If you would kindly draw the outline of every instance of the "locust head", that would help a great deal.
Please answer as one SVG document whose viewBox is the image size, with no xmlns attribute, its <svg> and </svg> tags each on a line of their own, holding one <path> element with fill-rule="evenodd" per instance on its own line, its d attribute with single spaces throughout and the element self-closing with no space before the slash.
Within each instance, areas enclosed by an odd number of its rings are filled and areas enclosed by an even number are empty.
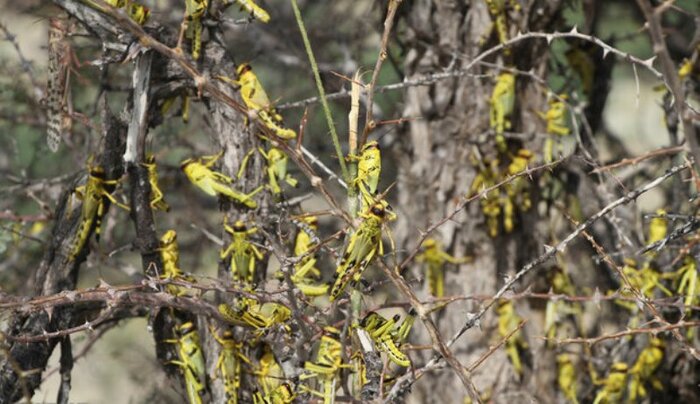
<svg viewBox="0 0 700 404">
<path fill-rule="evenodd" d="M 105 173 L 104 169 L 100 166 L 96 166 L 90 166 L 89 169 L 89 176 L 99 180 L 104 180 L 105 178 Z"/>
<path fill-rule="evenodd" d="M 386 213 L 384 205 L 381 203 L 376 203 L 371 207 L 370 212 L 371 214 L 380 218 L 383 219 Z"/>
<path fill-rule="evenodd" d="M 362 153 L 363 153 L 371 149 L 375 149 L 379 150 L 380 149 L 378 141 L 374 140 L 366 142 L 362 148 Z"/>
<path fill-rule="evenodd" d="M 318 220 L 316 216 L 305 216 L 307 217 L 303 218 L 303 222 L 304 222 L 310 226 L 313 230 L 316 230 L 318 227 Z"/>
<path fill-rule="evenodd" d="M 167 230 L 161 238 L 161 245 L 169 245 L 175 242 L 177 238 L 177 234 L 175 230 Z"/>
<path fill-rule="evenodd" d="M 424 240 L 422 244 L 423 249 L 428 250 L 433 249 L 437 247 L 437 242 L 436 240 L 431 238 L 428 238 Z"/>
<path fill-rule="evenodd" d="M 188 158 L 188 159 L 182 161 L 180 165 L 180 168 L 186 171 L 187 171 L 187 167 L 194 163 L 196 160 L 192 158 Z"/>
<path fill-rule="evenodd" d="M 236 71 L 240 81 L 241 77 L 242 79 L 242 76 L 249 72 L 252 72 L 252 67 L 247 63 L 243 63 L 238 66 L 237 71 Z"/>
<path fill-rule="evenodd" d="M 330 337 L 338 339 L 340 335 L 340 331 L 336 328 L 331 326 L 325 326 L 323 330 L 323 334 Z"/>
<path fill-rule="evenodd" d="M 239 220 L 238 220 L 234 223 L 233 228 L 233 232 L 236 233 L 245 233 L 247 230 L 247 228 L 244 222 Z"/>
<path fill-rule="evenodd" d="M 146 157 L 144 163 L 146 165 L 154 165 L 155 163 L 155 155 L 151 153 L 149 153 Z"/>
</svg>

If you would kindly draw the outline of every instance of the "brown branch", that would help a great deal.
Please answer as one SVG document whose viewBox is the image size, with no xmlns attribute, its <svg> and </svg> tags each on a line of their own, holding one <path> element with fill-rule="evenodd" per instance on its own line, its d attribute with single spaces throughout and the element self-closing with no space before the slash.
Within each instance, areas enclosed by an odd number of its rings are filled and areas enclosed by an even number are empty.
<svg viewBox="0 0 700 404">
<path fill-rule="evenodd" d="M 697 132 L 693 122 L 692 114 L 687 105 L 685 96 L 677 70 L 668 50 L 664 37 L 664 32 L 661 23 L 661 19 L 663 12 L 667 9 L 663 5 L 655 10 L 648 0 L 636 0 L 647 21 L 647 26 L 653 47 L 654 53 L 659 59 L 663 73 L 663 79 L 666 86 L 670 91 L 673 96 L 674 100 L 673 104 L 676 112 L 681 121 L 684 133 L 690 149 L 690 152 L 694 159 L 695 170 L 700 172 L 700 146 L 698 143 Z"/>
<path fill-rule="evenodd" d="M 565 238 L 554 246 L 545 248 L 545 253 L 534 259 L 524 266 L 511 278 L 506 283 L 494 296 L 492 301 L 482 307 L 476 315 L 471 317 L 458 333 L 449 342 L 455 342 L 464 332 L 473 327 L 489 308 L 509 290 L 519 280 L 532 270 L 548 260 L 554 257 L 557 253 L 565 250 L 569 243 L 594 224 L 599 219 L 605 216 L 614 209 L 619 206 L 635 200 L 641 195 L 659 185 L 667 179 L 689 167 L 686 164 L 673 167 L 661 176 L 648 183 L 643 186 L 632 191 L 612 202 L 590 217 L 583 223 L 577 226 L 576 229 Z"/>
<path fill-rule="evenodd" d="M 459 362 L 442 338 L 436 326 L 430 317 L 427 308 L 422 304 L 413 291 L 400 274 L 398 270 L 393 270 L 386 265 L 381 259 L 377 261 L 385 274 L 399 290 L 408 300 L 427 330 L 432 342 L 432 349 L 441 356 L 438 357 L 444 358 L 456 373 L 471 398 L 476 402 L 481 403 L 480 396 L 471 378 L 471 372 L 464 368 Z"/>
<path fill-rule="evenodd" d="M 96 342 L 100 340 L 104 334 L 120 323 L 116 322 L 113 322 L 111 323 L 103 323 L 95 333 L 91 335 L 88 341 L 84 343 L 80 351 L 73 355 L 73 361 L 76 362 L 81 358 L 87 355 Z M 59 366 L 45 372 L 42 378 L 42 382 L 45 382 L 50 376 L 54 374 L 60 370 L 60 366 Z"/>
<path fill-rule="evenodd" d="M 48 341 L 82 331 L 91 330 L 106 321 L 110 321 L 113 317 L 114 309 L 120 307 L 147 307 L 152 309 L 171 308 L 196 315 L 201 315 L 223 321 L 225 320 L 213 305 L 199 298 L 178 297 L 162 292 L 125 291 L 117 292 L 112 288 L 101 288 L 97 290 L 92 290 L 46 304 L 40 305 L 45 309 L 50 307 L 73 306 L 79 307 L 78 303 L 97 303 L 107 308 L 96 318 L 71 327 L 58 328 L 54 331 L 41 330 L 14 335 L 7 335 L 6 340 L 26 343 Z"/>
<path fill-rule="evenodd" d="M 501 338 L 497 344 L 491 347 L 472 364 L 467 367 L 468 371 L 472 372 L 477 369 L 480 365 L 509 340 L 512 336 L 523 328 L 527 321 L 523 320 L 517 326 L 517 327 L 510 331 L 508 334 Z"/>
<path fill-rule="evenodd" d="M 657 322 L 664 325 L 669 324 L 657 309 L 643 294 L 638 288 L 633 285 L 620 266 L 616 264 L 603 248 L 595 240 L 589 233 L 583 230 L 582 234 L 593 246 L 597 253 L 602 256 L 605 262 L 609 265 L 614 268 L 620 278 L 622 279 L 626 289 L 629 289 L 635 298 L 636 303 L 647 308 Z M 683 345 L 685 350 L 695 357 L 696 359 L 700 359 L 700 354 L 697 350 L 690 346 L 690 344 L 680 332 L 676 329 L 672 327 L 671 331 L 675 338 Z"/>
<path fill-rule="evenodd" d="M 151 307 L 165 307 L 186 308 L 188 303 L 176 303 L 181 300 L 167 293 L 153 293 L 161 290 L 163 286 L 174 285 L 193 290 L 208 291 L 213 291 L 256 299 L 262 302 L 272 302 L 283 305 L 289 305 L 285 298 L 272 298 L 273 295 L 286 293 L 287 289 L 269 292 L 257 291 L 254 294 L 243 288 L 237 288 L 227 287 L 217 279 L 212 281 L 208 284 L 171 279 L 145 279 L 140 284 L 113 286 L 103 283 L 99 287 L 77 290 L 65 290 L 51 295 L 41 296 L 28 300 L 24 297 L 4 295 L 0 303 L 0 310 L 15 310 L 20 314 L 24 315 L 46 310 L 55 307 L 84 302 L 101 302 L 113 304 L 120 301 L 127 302 L 133 299 L 140 300 L 146 304 L 154 303 Z M 208 310 L 196 311 L 195 312 L 207 313 Z M 149 297 L 153 294 L 157 297 Z"/>
<path fill-rule="evenodd" d="M 654 68 L 649 60 L 643 60 L 616 48 L 593 36 L 580 33 L 575 29 L 570 32 L 556 32 L 552 33 L 538 32 L 532 32 L 524 33 L 512 38 L 505 43 L 497 45 L 484 51 L 471 60 L 464 68 L 437 73 L 426 74 L 413 79 L 397 83 L 376 87 L 375 92 L 383 92 L 403 89 L 410 87 L 431 85 L 437 81 L 464 76 L 481 77 L 477 74 L 469 74 L 470 70 L 475 66 L 483 63 L 483 60 L 509 46 L 525 40 L 536 39 L 543 39 L 550 42 L 554 39 L 577 39 L 589 42 L 603 49 L 604 54 L 612 53 L 635 65 L 642 66 L 658 78 L 662 78 L 663 74 Z M 317 96 L 276 106 L 279 109 L 295 108 L 304 107 L 321 101 Z M 335 93 L 327 94 L 325 98 L 330 100 L 350 97 L 350 92 L 345 89 Z"/>
<path fill-rule="evenodd" d="M 376 83 L 380 73 L 382 65 L 387 56 L 387 49 L 389 38 L 394 22 L 396 12 L 402 0 L 389 0 L 388 9 L 384 24 L 384 30 L 382 36 L 379 54 L 376 61 L 371 80 L 367 89 L 367 103 L 365 125 L 358 149 L 362 147 L 366 141 L 369 133 L 376 127 L 376 123 L 373 118 L 373 110 L 374 96 Z"/>
<path fill-rule="evenodd" d="M 544 170 L 550 170 L 568 159 L 569 158 L 565 157 L 555 161 L 524 170 L 514 175 L 508 177 L 490 187 L 486 187 L 476 194 L 471 196 L 467 196 L 449 213 L 440 220 L 429 227 L 425 231 L 421 231 L 421 236 L 414 247 L 400 265 L 402 272 L 419 252 L 422 244 L 430 235 L 434 231 L 445 223 L 451 220 L 470 203 L 484 197 L 489 193 L 502 187 L 518 178 L 526 176 L 529 177 L 534 173 Z"/>
<path fill-rule="evenodd" d="M 700 327 L 700 321 L 681 321 L 672 324 L 668 323 L 658 327 L 630 329 L 613 333 L 590 338 L 577 338 L 551 339 L 543 337 L 546 340 L 551 341 L 557 344 L 580 344 L 593 345 L 602 341 L 618 339 L 633 335 L 644 334 L 649 334 L 655 336 L 660 333 L 672 331 L 678 332 L 676 330 L 693 327 Z"/>
<path fill-rule="evenodd" d="M 514 276 L 509 278 L 488 303 L 483 304 L 477 314 L 469 314 L 465 323 L 446 344 L 447 347 L 451 346 L 468 330 L 474 327 L 495 302 L 500 298 L 528 273 L 566 249 L 569 243 L 590 227 L 599 219 L 605 216 L 618 206 L 631 202 L 644 193 L 656 187 L 669 178 L 688 168 L 688 165 L 681 165 L 670 168 L 666 173 L 641 187 L 630 192 L 609 204 L 581 224 L 565 238 L 554 246 L 546 246 L 545 252 L 521 268 Z M 412 384 L 414 380 L 411 374 L 406 374 L 398 379 L 385 402 L 389 402 L 391 398 L 395 397 Z M 443 359 L 435 355 L 426 366 L 431 366 Z"/>
<path fill-rule="evenodd" d="M 102 8 L 104 13 L 113 19 L 119 27 L 138 38 L 140 46 L 153 50 L 173 61 L 182 68 L 185 74 L 193 79 L 196 87 L 200 92 L 205 91 L 215 100 L 248 117 L 248 110 L 238 102 L 219 88 L 219 83 L 199 72 L 197 68 L 185 57 L 183 53 L 169 47 L 156 39 L 145 31 L 142 27 L 132 20 L 121 11 L 110 6 L 101 0 L 92 0 Z M 256 119 L 257 127 L 268 139 L 278 139 L 278 145 L 299 167 L 305 175 L 310 179 L 311 185 L 319 190 L 326 200 L 334 209 L 336 214 L 348 223 L 352 223 L 351 219 L 334 198 L 331 192 L 327 190 L 321 179 L 304 159 L 302 154 L 280 139 Z M 74 0 L 55 0 L 53 1 L 68 11 L 74 13 L 79 10 L 83 13 L 85 8 L 95 11 L 86 5 Z"/>
<path fill-rule="evenodd" d="M 636 165 L 645 160 L 668 155 L 674 155 L 681 152 L 685 149 L 683 146 L 677 146 L 675 147 L 670 147 L 654 150 L 643 155 L 631 158 L 626 158 L 616 163 L 611 164 L 604 166 L 598 167 L 591 171 L 592 174 L 599 173 L 612 170 L 621 167 L 628 165 Z"/>
<path fill-rule="evenodd" d="M 25 57 L 16 39 L 16 35 L 10 32 L 8 28 L 0 21 L 0 30 L 4 33 L 5 37 L 3 39 L 11 43 L 20 62 L 20 67 L 27 75 L 32 85 L 34 100 L 32 101 L 38 102 L 41 98 L 43 93 L 42 88 L 35 76 L 33 69 L 32 62 Z"/>
<path fill-rule="evenodd" d="M 32 343 L 16 343 L 14 340 L 16 335 L 35 335 L 67 328 L 76 321 L 85 309 L 71 306 L 14 317 L 6 339 L 13 342 L 8 349 L 11 359 L 5 358 L 1 361 L 0 382 L 0 402 L 13 402 L 22 397 L 25 388 L 31 393 L 41 384 L 41 373 L 46 367 L 49 358 L 59 340 L 55 338 Z M 51 238 L 39 268 L 35 274 L 34 289 L 37 295 L 53 294 L 65 290 L 75 289 L 80 265 L 89 253 L 89 243 L 85 242 L 81 250 L 72 260 L 67 257 L 72 249 L 76 233 L 80 224 L 80 207 L 67 210 L 68 200 L 72 198 L 72 186 L 64 192 L 54 215 L 56 219 Z M 98 162 L 104 168 L 107 179 L 118 179 L 123 173 L 122 159 L 125 127 L 110 114 L 103 97 L 101 104 L 103 115 L 103 142 L 104 148 Z M 94 223 L 88 234 L 88 241 L 95 227 Z M 105 214 L 111 203 L 105 201 Z M 19 366 L 19 373 L 13 363 Z M 108 186 L 108 192 L 113 186 Z"/>
</svg>

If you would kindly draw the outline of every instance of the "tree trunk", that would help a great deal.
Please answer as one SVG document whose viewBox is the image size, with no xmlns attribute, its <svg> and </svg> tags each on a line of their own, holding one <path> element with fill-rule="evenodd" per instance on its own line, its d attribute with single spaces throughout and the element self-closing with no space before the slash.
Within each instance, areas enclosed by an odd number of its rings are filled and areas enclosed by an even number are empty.
<svg viewBox="0 0 700 404">
<path fill-rule="evenodd" d="M 398 166 L 397 188 L 401 219 L 395 227 L 398 248 L 412 251 L 422 231 L 446 217 L 468 193 L 477 172 L 472 162 L 475 149 L 484 157 L 497 158 L 493 135 L 489 133 L 489 97 L 500 69 L 476 65 L 465 76 L 443 80 L 427 86 L 407 88 L 403 117 L 410 120 L 392 151 Z M 432 236 L 457 257 L 472 254 L 477 258 L 472 264 L 462 265 L 459 272 L 446 271 L 445 295 L 492 295 L 503 285 L 504 279 L 542 251 L 540 246 L 547 241 L 537 228 L 539 214 L 535 208 L 517 214 L 515 230 L 506 235 L 501 225 L 497 237 L 489 237 L 479 200 L 475 200 L 452 219 L 441 225 Z M 458 1 L 433 1 L 423 0 L 406 4 L 405 14 L 407 46 L 405 69 L 406 81 L 450 68 L 463 69 L 477 54 L 496 43 L 489 41 L 479 46 L 492 24 L 485 2 L 473 1 L 469 7 Z M 474 382 L 484 398 L 491 392 L 496 403 L 511 399 L 515 390 L 518 401 L 553 402 L 552 391 L 556 369 L 547 367 L 543 373 L 539 365 L 553 359 L 551 355 L 540 355 L 543 343 L 530 339 L 534 360 L 520 381 L 513 371 L 503 350 L 496 351 L 474 374 Z M 542 121 L 534 112 L 546 110 L 542 88 L 524 76 L 518 76 L 516 83 L 516 100 L 511 131 L 527 134 L 542 132 Z M 409 402 L 462 402 L 467 393 L 454 373 L 446 369 L 439 372 L 431 372 L 415 385 Z M 521 10 L 509 11 L 509 36 L 536 30 L 551 32 L 557 28 L 557 19 L 561 1 L 542 1 Z M 502 52 L 487 61 L 503 67 L 513 67 L 521 71 L 533 71 L 541 77 L 547 77 L 547 49 L 545 41 L 524 41 L 511 48 L 512 58 Z M 487 314 L 479 328 L 472 329 L 452 347 L 461 364 L 471 364 L 498 340 L 494 315 Z M 445 320 L 438 323 L 441 334 L 447 339 L 463 326 L 466 313 L 477 311 L 480 301 L 467 301 L 452 304 L 434 317 Z M 530 319 L 525 331 L 538 335 L 542 334 L 527 303 L 520 301 L 516 307 L 522 317 Z M 515 153 L 521 146 L 537 152 L 540 146 L 529 140 L 508 139 L 509 153 Z M 534 181 L 529 185 L 533 206 L 537 206 L 538 191 Z M 412 276 L 424 277 L 420 265 L 415 265 Z M 426 341 L 427 336 L 416 331 L 413 341 Z M 427 359 L 433 354 L 426 351 L 422 358 Z"/>
</svg>

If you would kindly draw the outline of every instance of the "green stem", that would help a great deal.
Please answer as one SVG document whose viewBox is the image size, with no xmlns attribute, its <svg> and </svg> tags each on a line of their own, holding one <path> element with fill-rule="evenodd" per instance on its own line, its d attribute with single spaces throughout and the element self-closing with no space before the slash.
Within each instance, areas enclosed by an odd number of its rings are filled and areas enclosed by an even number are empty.
<svg viewBox="0 0 700 404">
<path fill-rule="evenodd" d="M 299 27 L 307 54 L 313 71 L 316 84 L 319 95 L 335 149 L 340 164 L 342 175 L 346 183 L 350 184 L 351 179 L 348 172 L 337 134 L 335 128 L 330 110 L 325 96 L 325 92 L 323 88 L 318 68 L 304 24 L 298 5 L 296 0 L 291 0 L 292 7 Z"/>
</svg>

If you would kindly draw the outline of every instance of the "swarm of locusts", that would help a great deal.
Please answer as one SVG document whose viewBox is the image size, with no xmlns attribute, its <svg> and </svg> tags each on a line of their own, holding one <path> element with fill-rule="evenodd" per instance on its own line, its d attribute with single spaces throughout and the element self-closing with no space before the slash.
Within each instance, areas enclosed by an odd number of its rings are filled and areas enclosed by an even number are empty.
<svg viewBox="0 0 700 404">
<path fill-rule="evenodd" d="M 219 163 L 227 150 L 214 150 L 211 155 L 185 158 L 177 172 L 199 196 L 235 207 L 218 221 L 223 239 L 218 255 L 221 270 L 236 292 L 217 297 L 216 312 L 204 319 L 170 310 L 174 318 L 169 337 L 162 340 L 172 350 L 169 362 L 183 378 L 187 400 L 193 404 L 207 401 L 214 381 L 222 382 L 226 403 L 245 402 L 279 404 L 314 398 L 332 404 L 340 392 L 357 400 L 367 397 L 363 389 L 369 382 L 364 357 L 368 343 L 384 360 L 382 394 L 386 393 L 396 378 L 413 369 L 409 340 L 418 313 L 405 303 L 399 312 L 368 306 L 376 273 L 370 268 L 390 265 L 388 257 L 397 252 L 384 244 L 387 238 L 394 247 L 390 227 L 398 217 L 382 193 L 382 153 L 379 139 L 366 141 L 341 159 L 354 167 L 347 181 L 349 206 L 357 207 L 338 234 L 331 236 L 322 224 L 324 212 L 306 212 L 295 206 L 286 245 L 273 245 L 270 239 L 271 227 L 258 213 L 272 202 L 283 206 L 289 189 L 300 185 L 288 164 L 292 159 L 290 144 L 301 139 L 296 131 L 286 125 L 250 63 L 242 63 L 228 76 L 216 76 L 217 84 L 231 87 L 239 93 L 247 127 L 261 145 L 245 151 L 236 174 L 226 175 Z M 465 199 L 478 197 L 483 230 L 492 238 L 509 236 L 536 204 L 528 171 L 534 162 L 552 163 L 571 132 L 567 89 L 542 95 L 543 110 L 534 111 L 544 133 L 543 150 L 530 150 L 508 134 L 519 126 L 515 112 L 520 77 L 511 62 L 511 50 L 504 46 L 521 11 L 517 0 L 484 0 L 493 21 L 483 43 L 493 36 L 503 48 L 506 63 L 492 77 L 492 90 L 483 124 L 489 128 L 489 150 L 476 149 L 466 160 L 476 173 L 461 195 Z M 632 317 L 631 326 L 637 326 L 642 317 L 633 290 L 648 300 L 658 295 L 679 297 L 689 313 L 699 304 L 697 260 L 688 252 L 678 259 L 673 272 L 659 272 L 652 249 L 641 258 L 622 257 L 620 271 L 627 287 L 606 292 Z M 665 341 L 659 337 L 649 337 L 636 351 L 634 361 L 613 360 L 603 369 L 587 369 L 595 391 L 586 394 L 595 403 L 617 403 L 644 399 L 663 386 L 655 374 L 665 359 Z M 131 210 L 120 198 L 121 178 L 109 178 L 104 167 L 90 159 L 83 185 L 73 188 L 72 199 L 83 203 L 70 214 L 80 214 L 77 230 L 65 256 L 68 262 L 80 261 L 87 253 L 93 232 L 98 243 L 102 221 L 110 204 Z M 580 326 L 583 309 L 579 302 L 551 299 L 546 304 L 543 326 L 546 337 L 545 349 L 553 350 L 557 369 L 556 383 L 564 401 L 577 403 L 582 397 L 579 387 L 581 362 L 552 342 L 568 334 L 567 324 Z M 476 259 L 453 252 L 451 243 L 435 233 L 424 235 L 413 256 L 427 297 L 438 304 L 450 298 L 449 270 L 464 269 Z M 53 23 L 49 92 L 49 148 L 59 149 L 68 117 L 68 52 L 58 23 Z M 204 283 L 182 266 L 176 229 L 160 230 L 157 251 L 161 266 L 156 269 L 162 292 L 171 299 L 205 299 L 197 289 Z M 495 328 L 514 374 L 522 378 L 530 361 L 528 353 L 532 346 L 520 328 L 523 320 L 514 301 L 503 298 L 494 302 Z M 210 5 L 208 0 L 186 0 L 176 51 L 196 61 L 203 57 L 202 40 Z M 149 207 L 160 215 L 173 214 L 175 199 L 162 188 L 155 154 L 146 154 L 139 166 L 147 173 L 150 194 Z M 301 335 L 300 328 L 308 328 L 311 352 L 298 361 L 295 372 L 271 344 L 276 338 L 290 344 Z M 591 61 L 578 54 L 583 51 L 573 46 L 566 54 L 572 75 L 584 96 L 590 91 Z M 573 296 L 578 293 L 565 265 L 558 262 L 549 273 L 550 294 Z M 659 209 L 649 223 L 647 244 L 664 243 L 669 232 L 668 213 Z M 137 2 L 113 0 L 104 3 L 121 10 L 137 24 L 147 24 L 151 11 Z M 271 16 L 252 0 L 235 0 L 224 5 L 237 5 L 254 20 L 266 24 Z M 263 169 L 264 184 L 245 191 L 241 181 L 251 160 Z M 309 319 L 312 313 L 353 310 L 350 320 L 344 323 L 325 315 Z M 294 304 L 268 291 L 274 282 L 297 298 Z M 273 274 L 266 273 L 272 253 L 285 249 L 286 257 L 276 256 L 281 265 Z M 205 339 L 216 345 L 216 357 L 208 357 L 203 348 Z M 182 96 L 182 121 L 188 122 L 189 96 Z M 104 12 L 103 5 L 86 0 L 91 7 Z M 174 97 L 163 104 L 162 113 L 175 101 Z"/>
</svg>

